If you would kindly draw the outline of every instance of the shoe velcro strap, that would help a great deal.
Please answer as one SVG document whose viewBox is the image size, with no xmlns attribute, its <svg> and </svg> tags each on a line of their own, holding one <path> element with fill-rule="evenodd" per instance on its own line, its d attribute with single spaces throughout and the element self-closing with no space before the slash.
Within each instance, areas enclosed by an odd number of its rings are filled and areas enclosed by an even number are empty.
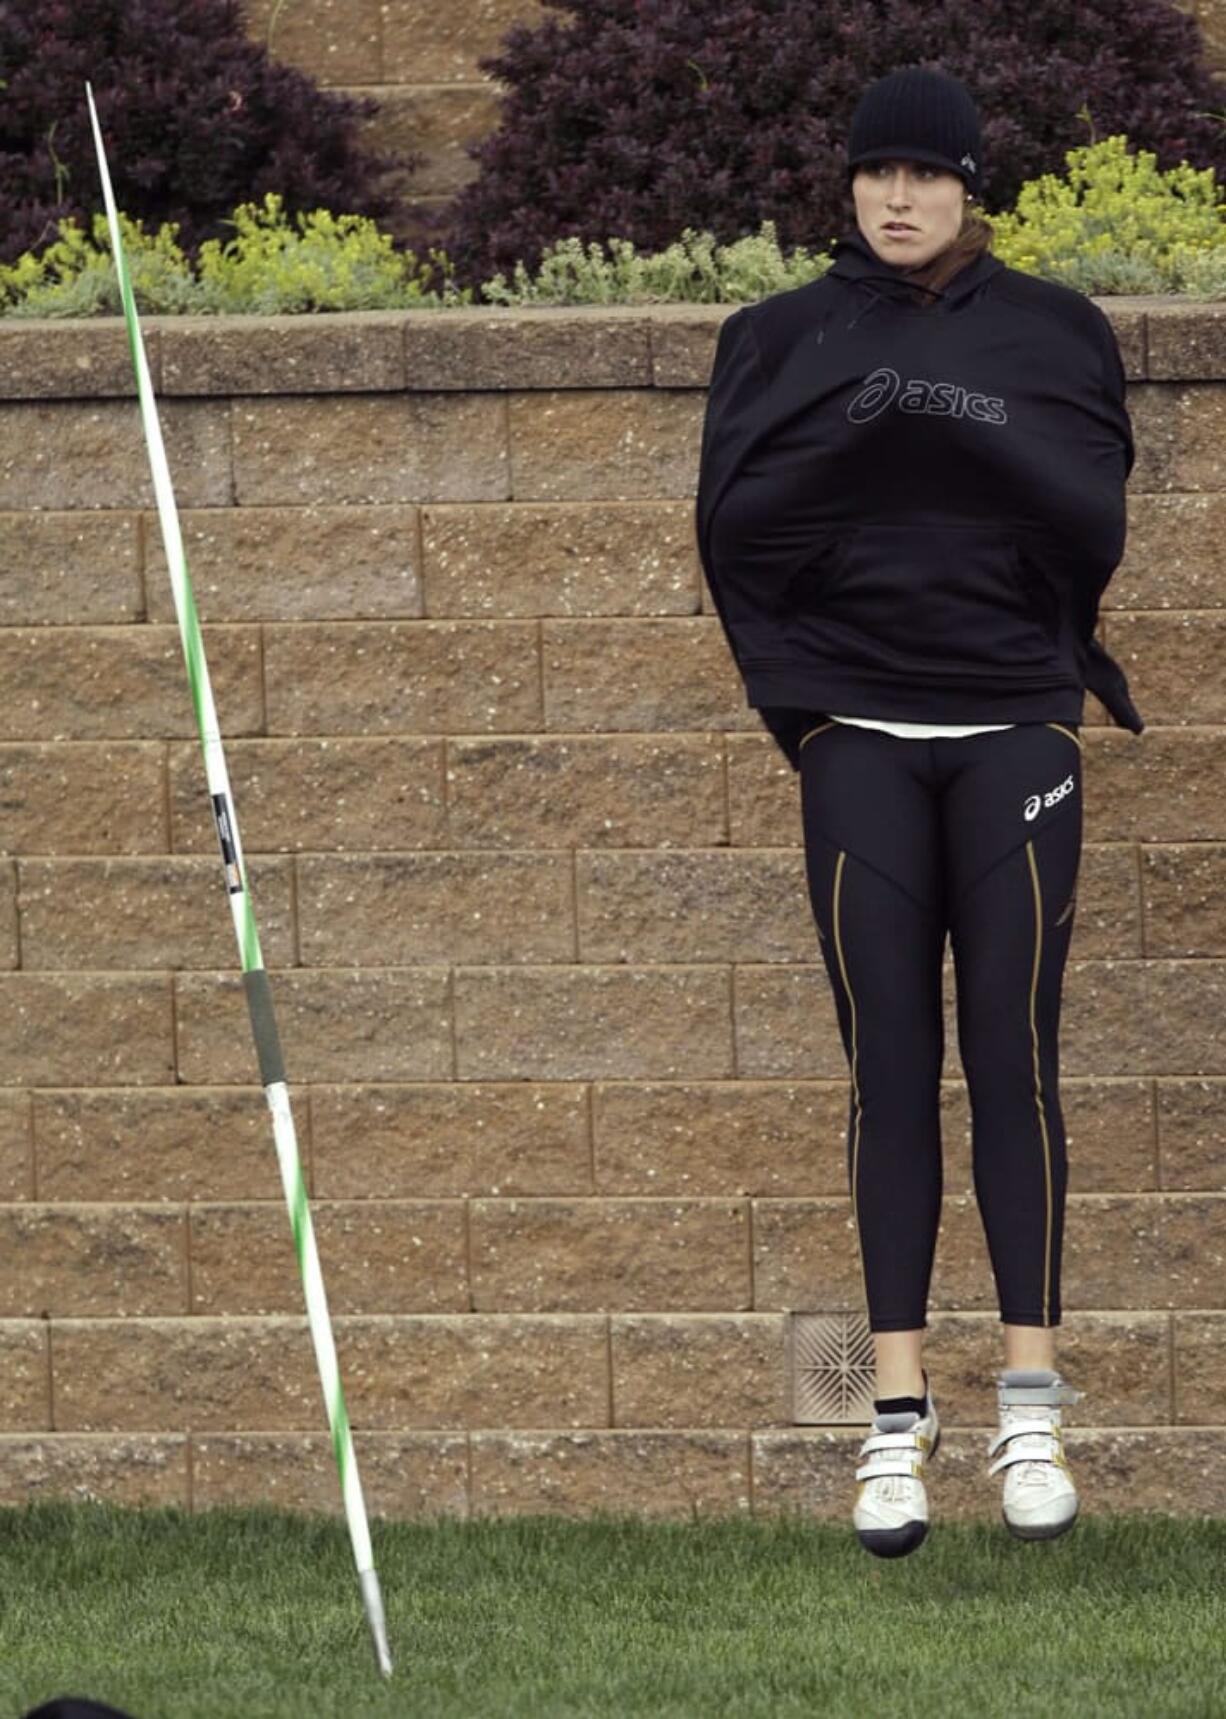
<svg viewBox="0 0 1226 1719">
<path fill-rule="evenodd" d="M 1052 1461 L 1062 1457 L 1062 1448 L 1058 1439 L 1050 1435 L 1031 1432 L 1023 1441 L 1013 1442 L 1017 1437 L 1016 1433 L 999 1435 L 991 1441 L 988 1454 L 992 1456 L 1007 1443 L 1012 1444 L 1010 1452 L 1005 1460 L 1012 1461 L 1025 1460 Z"/>
<path fill-rule="evenodd" d="M 1045 1451 L 1040 1451 L 1033 1448 L 1011 1448 L 1006 1450 L 989 1465 L 988 1473 L 991 1475 L 1013 1464 L 1024 1462 L 1049 1462 L 1061 1467 L 1065 1466 L 1063 1456 L 1053 1440 Z"/>
<path fill-rule="evenodd" d="M 1007 1406 L 1023 1405 L 1027 1404 L 1049 1406 L 1074 1403 L 1082 1399 L 1085 1393 L 1066 1384 L 1037 1386 L 1004 1385 L 1000 1387 L 1000 1401 Z"/>
<path fill-rule="evenodd" d="M 879 1432 L 870 1434 L 864 1441 L 861 1453 L 873 1450 L 896 1449 L 917 1449 L 917 1438 L 914 1430 L 900 1432 Z"/>
<path fill-rule="evenodd" d="M 915 1458 L 908 1459 L 901 1456 L 884 1456 L 857 1468 L 855 1472 L 856 1481 L 876 1478 L 886 1475 L 900 1475 L 919 1478 L 920 1472 L 920 1465 Z"/>
<path fill-rule="evenodd" d="M 1022 1436 L 1038 1436 L 1051 1442 L 1059 1440 L 1062 1436 L 1062 1429 L 1052 1421 L 1036 1420 L 1016 1421 L 1001 1429 L 990 1441 L 989 1455 L 1008 1440 Z"/>
</svg>

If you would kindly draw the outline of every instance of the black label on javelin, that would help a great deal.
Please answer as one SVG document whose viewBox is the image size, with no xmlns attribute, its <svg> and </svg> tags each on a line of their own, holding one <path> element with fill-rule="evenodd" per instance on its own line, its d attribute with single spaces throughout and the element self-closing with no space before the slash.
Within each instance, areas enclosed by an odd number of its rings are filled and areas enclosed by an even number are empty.
<svg viewBox="0 0 1226 1719">
<path fill-rule="evenodd" d="M 223 864 L 226 875 L 227 890 L 231 894 L 241 893 L 243 888 L 234 840 L 232 817 L 225 795 L 215 794 L 210 796 Z"/>
</svg>

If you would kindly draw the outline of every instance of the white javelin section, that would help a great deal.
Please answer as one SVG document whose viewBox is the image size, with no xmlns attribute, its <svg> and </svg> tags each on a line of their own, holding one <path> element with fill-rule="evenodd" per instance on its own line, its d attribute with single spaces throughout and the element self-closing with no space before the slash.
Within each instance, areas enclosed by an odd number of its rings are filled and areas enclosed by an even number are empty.
<svg viewBox="0 0 1226 1719">
<path fill-rule="evenodd" d="M 191 648 L 188 617 L 188 580 L 180 524 L 140 326 L 134 314 L 131 327 L 140 411 L 144 427 L 160 525 L 185 660 L 191 674 Z M 227 893 L 241 958 L 244 950 L 246 875 L 239 832 L 203 645 L 197 653 L 200 734 L 210 795 L 224 795 L 242 890 Z M 91 86 L 87 83 L 86 90 L 116 268 L 122 252 L 117 210 Z"/>
</svg>

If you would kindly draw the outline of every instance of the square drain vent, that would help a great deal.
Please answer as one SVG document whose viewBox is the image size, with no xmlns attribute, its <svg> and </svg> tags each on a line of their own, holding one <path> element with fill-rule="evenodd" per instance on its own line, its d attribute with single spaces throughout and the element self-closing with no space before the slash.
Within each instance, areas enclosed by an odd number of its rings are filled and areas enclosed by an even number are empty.
<svg viewBox="0 0 1226 1719">
<path fill-rule="evenodd" d="M 875 1384 L 875 1349 L 867 1316 L 861 1313 L 793 1313 L 791 1321 L 792 1350 L 793 1416 L 794 1424 L 861 1424 L 872 1421 Z"/>
</svg>

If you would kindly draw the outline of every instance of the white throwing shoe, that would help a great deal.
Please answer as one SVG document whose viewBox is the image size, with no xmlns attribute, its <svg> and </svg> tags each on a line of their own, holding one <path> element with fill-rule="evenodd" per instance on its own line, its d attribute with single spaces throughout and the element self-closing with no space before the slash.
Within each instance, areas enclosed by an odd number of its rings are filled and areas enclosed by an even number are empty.
<svg viewBox="0 0 1226 1719">
<path fill-rule="evenodd" d="M 926 1391 L 927 1412 L 923 1417 L 912 1411 L 876 1414 L 860 1453 L 862 1460 L 854 1475 L 859 1483 L 852 1519 L 862 1546 L 879 1557 L 898 1557 L 914 1551 L 923 1541 L 929 1528 L 928 1504 L 923 1475 L 927 1460 L 936 1453 L 940 1439 L 939 1422 L 930 1386 Z"/>
<path fill-rule="evenodd" d="M 998 1374 L 998 1408 L 1001 1429 L 989 1442 L 990 1475 L 1005 1471 L 1002 1511 L 1007 1526 L 1016 1537 L 1026 1540 L 1052 1539 L 1072 1527 L 1078 1513 L 1078 1496 L 1063 1449 L 1060 1405 L 1078 1402 L 1085 1394 L 1064 1383 L 1057 1372 L 1044 1369 L 1008 1369 Z"/>
</svg>

